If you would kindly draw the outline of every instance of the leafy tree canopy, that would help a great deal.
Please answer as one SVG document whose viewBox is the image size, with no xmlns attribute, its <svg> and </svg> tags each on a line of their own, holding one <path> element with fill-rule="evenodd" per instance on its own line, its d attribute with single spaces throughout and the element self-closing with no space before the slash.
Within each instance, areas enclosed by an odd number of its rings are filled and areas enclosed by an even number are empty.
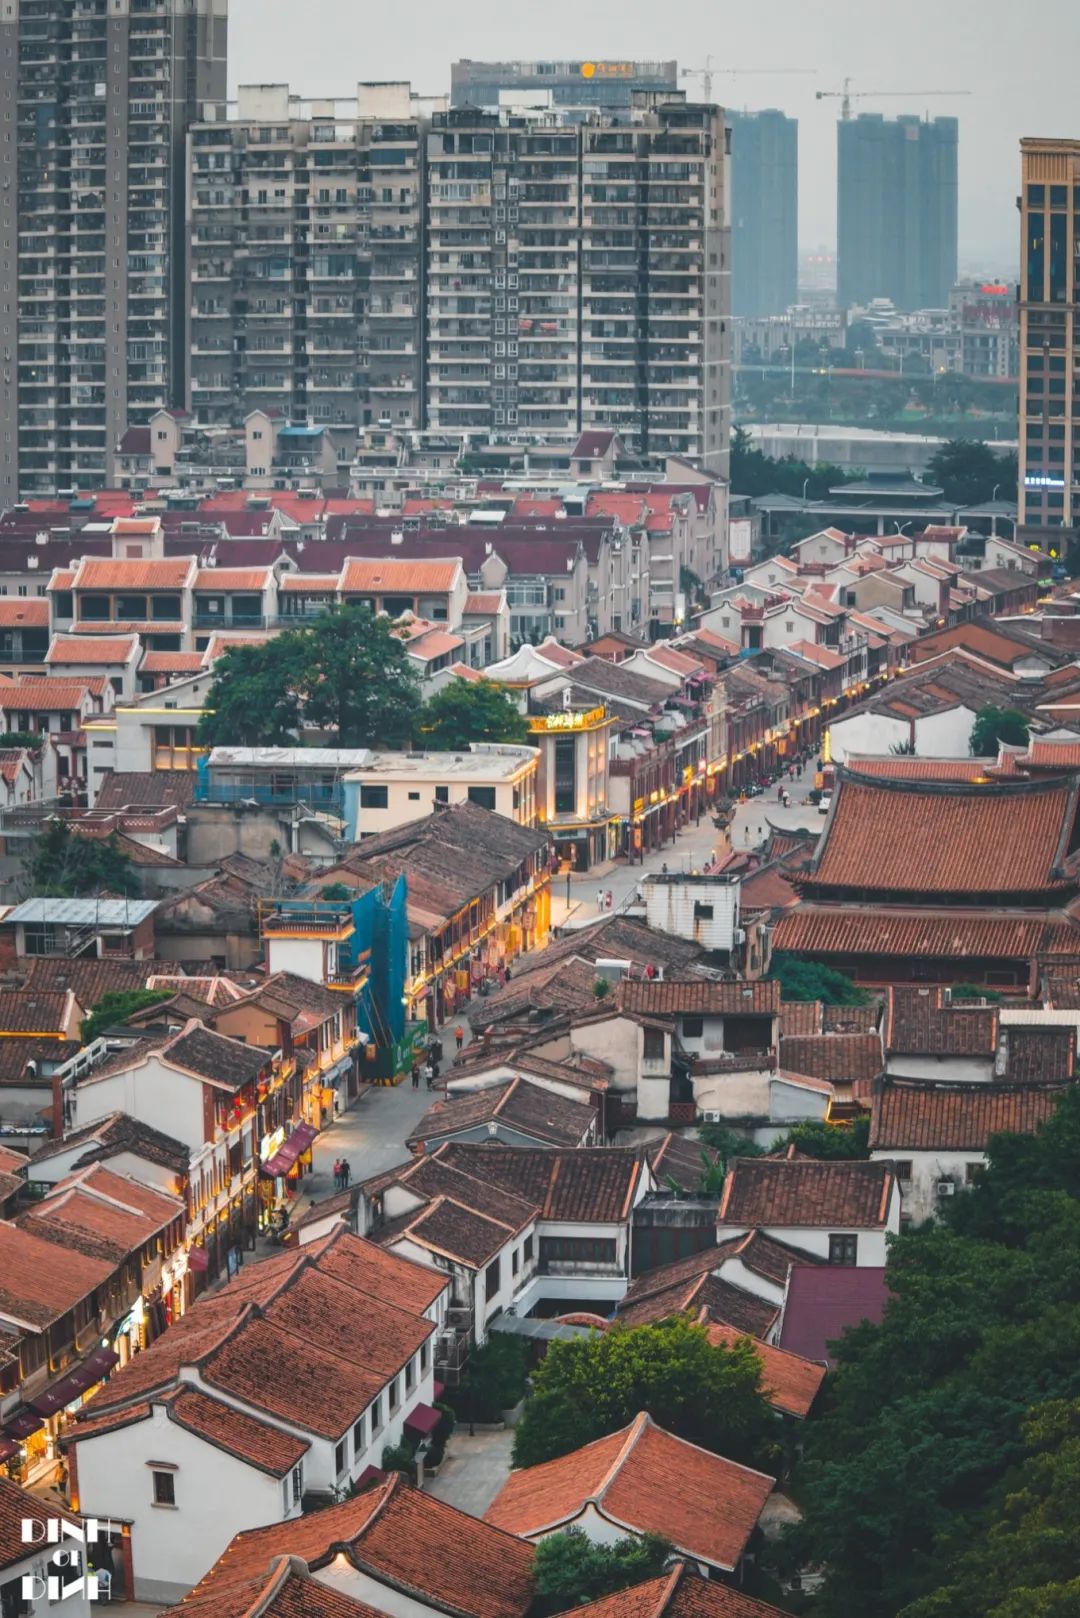
<svg viewBox="0 0 1080 1618">
<path fill-rule="evenodd" d="M 302 723 L 335 733 L 339 747 L 398 746 L 408 743 L 419 706 L 419 685 L 404 645 L 390 620 L 360 606 L 330 610 L 302 629 L 289 630 L 261 645 L 232 647 L 218 662 L 199 731 L 202 744 L 287 745 L 297 743 Z"/>
<path fill-rule="evenodd" d="M 137 1012 L 171 998 L 173 993 L 167 989 L 136 989 L 125 991 L 114 991 L 107 994 L 92 1008 L 88 1016 L 82 1020 L 80 1030 L 83 1041 L 88 1044 L 107 1028 L 124 1023 Z"/>
<path fill-rule="evenodd" d="M 796 1126 L 772 1148 L 776 1152 L 793 1145 L 800 1154 L 821 1159 L 838 1160 L 865 1159 L 870 1155 L 868 1145 L 870 1121 L 869 1116 L 861 1116 L 850 1123 L 834 1124 L 813 1120 Z"/>
<path fill-rule="evenodd" d="M 848 1331 L 837 1349 L 838 1364 L 822 1410 L 806 1426 L 804 1461 L 795 1484 L 806 1517 L 793 1536 L 800 1561 L 826 1569 L 816 1618 L 987 1618 L 1069 1613 L 1077 1571 L 1080 1366 L 1080 1089 L 1072 1088 L 1038 1136 L 995 1136 L 986 1169 L 972 1189 L 948 1205 L 941 1220 L 900 1236 L 891 1246 L 888 1266 L 891 1300 L 882 1322 Z"/>
<path fill-rule="evenodd" d="M 472 681 L 456 677 L 436 692 L 424 706 L 417 723 L 417 738 L 424 746 L 433 750 L 467 750 L 471 742 L 527 743 L 529 736 L 528 724 L 507 692 L 493 681 Z"/>
<path fill-rule="evenodd" d="M 571 1341 L 552 1343 L 533 1376 L 533 1391 L 514 1436 L 513 1465 L 530 1466 L 566 1453 L 629 1424 L 642 1411 L 649 1413 L 659 1426 L 698 1445 L 750 1465 L 765 1459 L 776 1424 L 761 1389 L 761 1362 L 747 1340 L 729 1347 L 713 1347 L 704 1328 L 680 1317 L 627 1330 L 617 1324 L 606 1331 Z"/>
<path fill-rule="evenodd" d="M 32 841 L 24 862 L 22 884 L 28 894 L 44 897 L 78 897 L 102 894 L 136 896 L 140 890 L 138 874 L 131 861 L 121 848 L 115 835 L 101 840 L 73 833 L 65 821 L 52 818 Z"/>
<path fill-rule="evenodd" d="M 1028 741 L 1028 726 L 1025 716 L 1018 710 L 1001 708 L 990 705 L 982 708 L 976 714 L 970 737 L 970 752 L 973 757 L 989 758 L 997 756 L 1000 743 L 1025 747 Z"/>
<path fill-rule="evenodd" d="M 535 1552 L 532 1568 L 536 1595 L 534 1618 L 560 1612 L 655 1577 L 662 1572 L 672 1552 L 671 1545 L 656 1535 L 620 1539 L 609 1545 L 594 1544 L 580 1528 L 571 1528 L 540 1541 Z"/>
<path fill-rule="evenodd" d="M 785 953 L 774 955 L 769 976 L 781 984 L 782 998 L 791 1001 L 809 1001 L 818 1000 L 831 1005 L 859 1005 L 868 1003 L 870 996 L 844 974 L 814 962 L 806 962 Z"/>
<path fill-rule="evenodd" d="M 757 497 L 772 493 L 784 493 L 801 499 L 805 487 L 806 498 L 813 500 L 826 498 L 830 489 L 856 479 L 859 475 L 827 463 L 809 464 L 791 457 L 776 459 L 753 447 L 753 441 L 744 429 L 736 427 L 731 440 L 731 488 L 738 494 Z"/>
<path fill-rule="evenodd" d="M 1015 457 L 1000 457 L 987 443 L 972 439 L 953 439 L 941 447 L 927 465 L 927 479 L 943 489 L 946 500 L 965 506 L 980 504 L 991 499 L 996 487 L 998 499 L 1015 500 L 1017 491 L 1017 470 Z"/>
</svg>

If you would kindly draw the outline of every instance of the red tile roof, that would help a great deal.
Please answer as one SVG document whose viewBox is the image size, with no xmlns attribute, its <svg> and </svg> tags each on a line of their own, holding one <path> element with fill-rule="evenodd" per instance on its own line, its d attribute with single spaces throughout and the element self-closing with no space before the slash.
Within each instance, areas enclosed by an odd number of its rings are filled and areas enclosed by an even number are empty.
<svg viewBox="0 0 1080 1618">
<path fill-rule="evenodd" d="M 122 559 L 83 557 L 76 572 L 72 587 L 80 591 L 101 590 L 179 590 L 189 583 L 195 572 L 194 557 L 158 560 Z"/>
<path fill-rule="evenodd" d="M 126 663 L 138 643 L 135 636 L 105 637 L 86 640 L 79 637 L 59 636 L 53 638 L 45 660 L 50 666 L 61 664 L 73 665 Z"/>
<path fill-rule="evenodd" d="M 214 567 L 200 569 L 194 578 L 194 589 L 207 592 L 237 590 L 261 593 L 271 579 L 271 570 L 267 568 L 240 568 Z"/>
<path fill-rule="evenodd" d="M 5 1477 L 0 1475 L 0 1569 L 10 1567 L 37 1555 L 34 1547 L 26 1544 L 22 1537 L 24 1519 L 33 1519 L 40 1522 L 62 1521 L 77 1526 L 83 1521 L 74 1513 L 59 1506 L 56 1502 L 25 1491 Z"/>
<path fill-rule="evenodd" d="M 984 777 L 988 767 L 995 764 L 995 760 L 970 758 L 960 759 L 928 759 L 904 756 L 865 756 L 849 754 L 846 762 L 849 770 L 857 775 L 924 781 L 955 781 L 974 782 Z"/>
<path fill-rule="evenodd" d="M 541 1216 L 546 1219 L 616 1224 L 628 1218 L 642 1170 L 640 1156 L 632 1150 L 617 1147 L 579 1148 L 572 1151 L 450 1142 L 439 1148 L 430 1161 L 447 1162 L 473 1176 L 533 1204 Z"/>
<path fill-rule="evenodd" d="M 279 1557 L 270 1562 L 265 1571 L 246 1580 L 239 1580 L 220 1591 L 210 1590 L 206 1597 L 186 1596 L 182 1604 L 185 1618 L 253 1618 L 257 1614 L 259 1618 L 384 1618 L 378 1609 L 330 1587 L 308 1574 L 299 1572 L 290 1557 Z"/>
<path fill-rule="evenodd" d="M 1076 886 L 1075 878 L 1067 880 L 1063 868 L 1070 846 L 1077 809 L 1076 784 L 1054 780 L 977 786 L 937 782 L 863 781 L 840 774 L 824 836 L 823 846 L 803 884 L 811 891 L 826 888 L 856 890 L 862 894 L 965 894 L 1007 902 L 1007 896 L 1037 894 Z"/>
<path fill-rule="evenodd" d="M 969 1055 L 993 1057 L 998 1041 L 998 1013 L 995 1005 L 947 1004 L 942 986 L 894 987 L 887 992 L 884 1038 L 886 1050 L 892 1053 L 923 1055 Z"/>
<path fill-rule="evenodd" d="M 635 980 L 625 979 L 617 986 L 616 1003 L 620 1009 L 645 1015 L 670 1015 L 699 1014 L 723 1016 L 745 1014 L 760 1015 L 781 1012 L 781 987 L 776 981 L 722 982 L 705 979 L 651 979 Z"/>
<path fill-rule="evenodd" d="M 167 1401 L 169 1417 L 178 1424 L 225 1451 L 276 1477 L 282 1477 L 300 1462 L 310 1447 L 308 1442 L 258 1420 L 193 1388 L 184 1388 Z"/>
<path fill-rule="evenodd" d="M 826 1374 L 824 1366 L 790 1353 L 751 1339 L 752 1345 L 762 1364 L 762 1388 L 772 1406 L 782 1413 L 802 1419 L 808 1415 Z M 729 1347 L 747 1338 L 727 1325 L 711 1324 L 707 1327 L 710 1343 Z"/>
<path fill-rule="evenodd" d="M 727 1572 L 737 1567 L 776 1480 L 667 1434 L 642 1412 L 628 1427 L 557 1459 L 512 1473 L 487 1511 L 485 1521 L 530 1538 L 575 1522 L 590 1504 L 618 1529 L 660 1534 L 684 1554 Z"/>
<path fill-rule="evenodd" d="M 880 1037 L 876 1032 L 860 1033 L 856 1032 L 793 1036 L 781 1038 L 779 1056 L 781 1068 L 821 1079 L 843 1083 L 874 1079 L 884 1070 L 884 1061 Z"/>
<path fill-rule="evenodd" d="M 718 1225 L 722 1239 L 725 1226 L 812 1228 L 823 1227 L 882 1229 L 886 1223 L 895 1182 L 891 1164 L 860 1161 L 833 1161 L 784 1156 L 758 1159 L 736 1159 L 729 1169 L 718 1212 Z"/>
<path fill-rule="evenodd" d="M 111 1277 L 117 1267 L 113 1261 L 94 1258 L 62 1246 L 6 1221 L 0 1221 L 0 1314 L 40 1330 L 57 1320 Z"/>
<path fill-rule="evenodd" d="M 924 957 L 940 959 L 977 958 L 1028 960 L 1041 950 L 1056 953 L 1080 948 L 1080 932 L 1063 922 L 1049 924 L 1044 916 L 1025 914 L 981 914 L 977 912 L 802 906 L 781 916 L 776 925 L 773 943 L 775 951 L 794 951 L 801 954 Z"/>
<path fill-rule="evenodd" d="M 1027 1134 L 1036 1132 L 1054 1113 L 1065 1088 L 1043 1084 L 1027 1087 L 993 1084 L 961 1083 L 950 1085 L 888 1080 L 884 1089 L 873 1098 L 870 1149 L 885 1152 L 941 1151 L 984 1152 L 992 1135 L 1003 1132 Z"/>
<path fill-rule="evenodd" d="M 0 627 L 48 627 L 50 620 L 50 610 L 48 598 L 0 598 Z"/>
<path fill-rule="evenodd" d="M 225 1605 L 234 1586 L 264 1573 L 270 1558 L 287 1555 L 302 1559 L 312 1571 L 326 1567 L 339 1554 L 370 1579 L 389 1588 L 386 1600 L 393 1605 L 404 1597 L 460 1618 L 522 1618 L 532 1601 L 531 1566 L 534 1547 L 429 1495 L 410 1488 L 398 1474 L 384 1483 L 345 1502 L 290 1521 L 239 1533 L 184 1603 L 185 1609 L 210 1597 Z M 217 1617 L 230 1606 L 216 1605 L 204 1609 Z"/>
<path fill-rule="evenodd" d="M 680 1560 L 661 1576 L 572 1609 L 576 1618 L 787 1618 L 780 1610 L 729 1585 L 701 1577 L 693 1567 Z"/>
<path fill-rule="evenodd" d="M 343 571 L 341 589 L 343 594 L 436 594 L 451 591 L 460 573 L 461 564 L 458 560 L 418 562 L 397 558 L 375 560 L 351 558 L 346 561 Z"/>
<path fill-rule="evenodd" d="M 82 710 L 91 689 L 87 683 L 48 678 L 35 678 L 16 685 L 0 685 L 0 712 L 74 712 Z"/>
</svg>

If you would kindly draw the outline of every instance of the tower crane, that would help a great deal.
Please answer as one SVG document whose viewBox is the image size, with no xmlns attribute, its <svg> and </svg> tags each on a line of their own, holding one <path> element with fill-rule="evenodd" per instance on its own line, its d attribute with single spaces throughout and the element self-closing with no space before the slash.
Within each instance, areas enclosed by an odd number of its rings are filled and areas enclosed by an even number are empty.
<svg viewBox="0 0 1080 1618">
<path fill-rule="evenodd" d="M 697 77 L 701 79 L 703 95 L 706 103 L 712 102 L 712 83 L 714 76 L 730 76 L 782 74 L 811 74 L 813 69 L 789 68 L 722 68 L 714 66 L 714 57 L 708 54 L 703 65 L 698 67 L 680 69 L 680 78 Z"/>
<path fill-rule="evenodd" d="M 851 101 L 858 99 L 875 99 L 881 97 L 948 96 L 965 96 L 971 94 L 970 90 L 960 89 L 943 89 L 900 91 L 889 90 L 860 92 L 851 90 L 852 79 L 848 77 L 842 81 L 842 88 L 838 90 L 820 90 L 816 92 L 816 99 L 837 98 L 841 99 L 841 117 L 843 121 L 850 121 L 852 114 Z"/>
</svg>

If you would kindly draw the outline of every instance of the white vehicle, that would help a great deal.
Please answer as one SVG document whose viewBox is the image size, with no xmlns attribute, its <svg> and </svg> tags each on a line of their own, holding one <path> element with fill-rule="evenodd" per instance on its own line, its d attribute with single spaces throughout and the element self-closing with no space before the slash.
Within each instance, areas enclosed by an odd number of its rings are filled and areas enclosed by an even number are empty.
<svg viewBox="0 0 1080 1618">
<path fill-rule="evenodd" d="M 819 799 L 818 808 L 818 812 L 823 815 L 827 814 L 831 805 L 832 797 L 832 793 L 823 793 Z"/>
</svg>

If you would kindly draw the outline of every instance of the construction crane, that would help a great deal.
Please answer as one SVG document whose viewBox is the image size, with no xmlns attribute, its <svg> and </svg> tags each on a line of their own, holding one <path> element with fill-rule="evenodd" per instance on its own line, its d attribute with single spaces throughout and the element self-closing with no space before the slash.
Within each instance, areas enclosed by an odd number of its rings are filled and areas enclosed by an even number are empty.
<svg viewBox="0 0 1080 1618">
<path fill-rule="evenodd" d="M 957 89 L 942 89 L 902 91 L 869 91 L 855 92 L 851 90 L 852 78 L 844 78 L 841 90 L 816 91 L 816 99 L 838 98 L 842 100 L 841 115 L 842 121 L 850 121 L 852 114 L 851 102 L 856 99 L 875 99 L 881 97 L 948 96 L 965 96 L 971 94 L 969 90 Z"/>
<path fill-rule="evenodd" d="M 785 68 L 720 68 L 714 66 L 714 59 L 712 55 L 707 55 L 703 67 L 686 68 L 680 69 L 680 78 L 697 77 L 701 79 L 704 99 L 707 104 L 712 102 L 712 82 L 714 76 L 732 76 L 782 74 L 811 74 L 813 69 Z"/>
</svg>

